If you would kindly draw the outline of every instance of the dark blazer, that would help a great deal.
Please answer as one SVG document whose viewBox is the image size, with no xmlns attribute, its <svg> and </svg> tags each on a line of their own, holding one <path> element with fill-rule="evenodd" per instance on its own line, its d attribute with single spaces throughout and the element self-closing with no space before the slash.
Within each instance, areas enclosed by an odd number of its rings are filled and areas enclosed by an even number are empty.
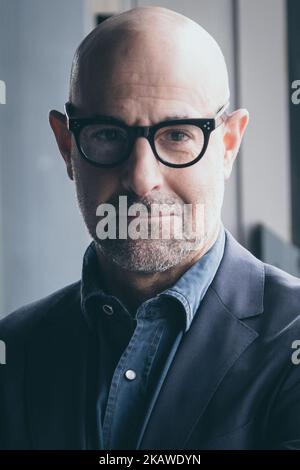
<svg viewBox="0 0 300 470">
<path fill-rule="evenodd" d="M 292 342 L 300 339 L 300 280 L 270 265 L 262 263 L 239 244 L 227 230 L 224 256 L 216 275 L 204 298 L 189 330 L 184 336 L 162 387 L 139 447 L 141 449 L 243 449 L 300 448 L 300 367 L 292 362 Z M 41 300 L 19 309 L 0 321 L 0 338 L 6 342 L 7 363 L 0 366 L 0 448 L 12 449 L 95 449 L 96 417 L 95 407 L 96 395 L 97 346 L 95 334 L 89 327 L 80 310 L 80 280 Z"/>
</svg>

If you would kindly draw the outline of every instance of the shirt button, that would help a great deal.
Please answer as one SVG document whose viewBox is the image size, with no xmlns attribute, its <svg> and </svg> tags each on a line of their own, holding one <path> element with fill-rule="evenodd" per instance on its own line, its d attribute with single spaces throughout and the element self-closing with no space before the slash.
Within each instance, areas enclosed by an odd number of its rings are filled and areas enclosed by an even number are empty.
<svg viewBox="0 0 300 470">
<path fill-rule="evenodd" d="M 113 307 L 107 304 L 104 304 L 102 308 L 104 312 L 108 315 L 112 315 L 114 312 Z"/>
<path fill-rule="evenodd" d="M 136 374 L 134 370 L 129 369 L 129 371 L 128 369 L 125 373 L 125 377 L 129 380 L 134 380 L 136 378 Z"/>
</svg>

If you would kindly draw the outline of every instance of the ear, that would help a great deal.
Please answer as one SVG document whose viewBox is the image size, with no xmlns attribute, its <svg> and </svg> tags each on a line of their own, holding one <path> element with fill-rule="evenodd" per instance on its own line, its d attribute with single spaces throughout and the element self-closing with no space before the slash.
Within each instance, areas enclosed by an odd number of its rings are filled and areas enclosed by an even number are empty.
<svg viewBox="0 0 300 470">
<path fill-rule="evenodd" d="M 51 110 L 49 114 L 49 121 L 54 134 L 61 154 L 65 162 L 67 170 L 68 175 L 71 180 L 73 180 L 73 172 L 71 158 L 71 134 L 68 129 L 66 123 L 66 116 L 58 111 Z"/>
<path fill-rule="evenodd" d="M 233 165 L 239 149 L 242 139 L 245 130 L 249 120 L 249 112 L 245 109 L 239 109 L 228 115 L 225 123 L 225 127 L 223 139 L 224 141 L 224 179 L 226 180 L 230 177 Z"/>
</svg>

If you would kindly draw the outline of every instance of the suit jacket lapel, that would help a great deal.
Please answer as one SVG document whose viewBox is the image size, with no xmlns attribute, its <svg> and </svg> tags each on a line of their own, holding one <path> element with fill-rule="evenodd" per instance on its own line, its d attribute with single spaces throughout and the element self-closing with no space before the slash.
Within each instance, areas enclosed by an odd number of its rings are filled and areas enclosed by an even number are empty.
<svg viewBox="0 0 300 470">
<path fill-rule="evenodd" d="M 257 337 L 258 333 L 246 325 L 241 319 L 262 313 L 263 309 L 263 283 L 264 279 L 263 264 L 255 258 L 239 244 L 226 229 L 226 243 L 223 259 L 213 282 L 209 288 L 204 298 L 189 330 L 183 337 L 154 406 L 140 444 L 139 449 L 182 449 L 186 448 L 189 438 L 223 379 L 235 362 L 246 349 Z"/>
</svg>

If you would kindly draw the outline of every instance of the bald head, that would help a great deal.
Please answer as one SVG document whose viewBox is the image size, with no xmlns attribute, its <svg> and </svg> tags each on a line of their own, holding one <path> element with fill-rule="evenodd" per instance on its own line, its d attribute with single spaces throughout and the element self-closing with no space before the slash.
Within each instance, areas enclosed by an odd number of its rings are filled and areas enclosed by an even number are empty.
<svg viewBox="0 0 300 470">
<path fill-rule="evenodd" d="M 159 7 L 140 7 L 128 11 L 108 19 L 91 32 L 78 47 L 73 60 L 70 84 L 70 101 L 77 107 L 88 112 L 98 112 L 101 105 L 101 112 L 109 112 L 108 106 L 119 103 L 126 106 L 126 99 L 128 106 L 138 90 L 140 106 L 143 106 L 143 95 L 149 99 L 164 100 L 189 100 L 196 108 L 198 118 L 201 113 L 207 116 L 214 114 L 229 98 L 228 76 L 224 58 L 219 46 L 206 30 L 190 19 L 171 10 Z"/>
<path fill-rule="evenodd" d="M 158 285 L 157 273 L 165 272 L 169 283 L 170 269 L 180 269 L 207 251 L 216 237 L 220 223 L 225 181 L 229 178 L 248 119 L 248 111 L 240 109 L 230 113 L 214 129 L 208 128 L 201 133 L 198 124 L 185 127 L 187 118 L 214 118 L 218 110 L 229 101 L 229 92 L 227 71 L 223 55 L 216 41 L 201 27 L 191 20 L 168 9 L 157 7 L 145 7 L 134 9 L 108 19 L 90 33 L 79 46 L 74 58 L 71 77 L 70 99 L 73 104 L 76 117 L 98 117 L 92 124 L 84 126 L 85 132 L 68 131 L 65 115 L 55 111 L 50 111 L 50 122 L 66 165 L 69 177 L 75 181 L 78 202 L 89 232 L 95 241 L 104 265 L 121 267 L 127 280 L 129 272 L 153 274 L 148 283 Z M 119 196 L 127 196 L 131 202 L 140 202 L 149 208 L 152 204 L 163 203 L 179 205 L 188 204 L 194 209 L 199 205 L 205 209 L 199 229 L 204 235 L 204 246 L 191 247 L 188 240 L 171 237 L 169 241 L 150 239 L 129 240 L 131 238 L 104 241 L 97 239 L 98 205 L 109 203 L 116 207 Z M 118 164 L 105 169 L 94 165 L 92 160 L 99 150 L 109 162 L 113 143 L 124 153 L 128 151 L 127 158 Z M 180 162 L 186 157 L 185 153 L 193 149 L 199 156 L 192 165 L 172 167 L 158 157 L 154 145 L 174 156 Z M 155 132 L 132 139 L 126 132 L 127 126 L 154 126 Z M 164 122 L 174 119 L 182 124 L 172 127 Z M 199 226 L 193 215 L 193 226 Z M 82 149 L 87 147 L 89 156 Z M 205 153 L 199 153 L 202 145 Z M 98 116 L 115 119 L 100 119 Z"/>
</svg>

